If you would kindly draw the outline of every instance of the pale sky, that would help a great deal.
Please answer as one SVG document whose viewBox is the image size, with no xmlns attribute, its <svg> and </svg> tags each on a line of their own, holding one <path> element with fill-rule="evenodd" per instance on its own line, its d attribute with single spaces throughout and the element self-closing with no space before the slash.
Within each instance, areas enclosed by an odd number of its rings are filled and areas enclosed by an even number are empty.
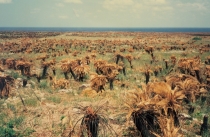
<svg viewBox="0 0 210 137">
<path fill-rule="evenodd" d="M 0 27 L 206 27 L 210 28 L 210 0 L 0 0 Z"/>
</svg>

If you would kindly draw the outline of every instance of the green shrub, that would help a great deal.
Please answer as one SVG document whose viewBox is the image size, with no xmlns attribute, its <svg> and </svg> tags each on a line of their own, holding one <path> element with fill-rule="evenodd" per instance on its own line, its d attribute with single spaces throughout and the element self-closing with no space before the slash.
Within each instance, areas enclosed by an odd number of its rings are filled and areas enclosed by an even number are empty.
<svg viewBox="0 0 210 137">
<path fill-rule="evenodd" d="M 16 79 L 20 77 L 19 73 L 18 73 L 14 71 L 13 70 L 10 74 L 10 76 Z"/>
<path fill-rule="evenodd" d="M 191 40 L 193 40 L 198 41 L 196 40 L 201 40 L 203 39 L 199 37 L 195 37 Z"/>
<path fill-rule="evenodd" d="M 60 120 L 62 121 L 65 117 L 66 116 L 61 116 Z"/>
<path fill-rule="evenodd" d="M 26 130 L 18 130 L 22 125 L 24 121 L 24 117 L 20 116 L 21 117 L 14 117 L 10 119 L 8 120 L 10 121 L 7 121 L 8 119 L 6 114 L 5 113 L 1 113 L 3 114 L 0 114 L 0 137 L 17 137 L 17 136 L 19 137 L 28 136 L 35 131 L 29 128 L 24 129 Z M 15 131 L 14 129 L 15 127 Z"/>
<path fill-rule="evenodd" d="M 16 134 L 14 129 L 10 127 L 7 126 L 7 127 L 0 126 L 0 136 L 3 137 L 16 137 Z"/>
</svg>

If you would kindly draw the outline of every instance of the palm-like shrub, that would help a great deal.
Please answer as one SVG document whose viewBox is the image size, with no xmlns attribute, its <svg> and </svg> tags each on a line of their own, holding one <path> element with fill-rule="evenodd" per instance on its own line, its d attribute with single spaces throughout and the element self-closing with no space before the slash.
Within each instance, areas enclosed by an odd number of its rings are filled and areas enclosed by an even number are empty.
<svg viewBox="0 0 210 137">
<path fill-rule="evenodd" d="M 185 96 L 181 91 L 172 90 L 170 86 L 167 83 L 163 82 L 155 82 L 147 85 L 143 84 L 141 89 L 136 89 L 136 91 L 128 92 L 125 102 L 126 102 L 126 106 L 128 114 L 127 113 L 127 118 L 128 120 L 131 116 L 135 125 L 140 132 L 143 137 L 152 136 L 154 136 L 154 134 L 161 134 L 165 135 L 166 134 L 163 127 L 161 127 L 161 123 L 162 117 L 166 119 L 170 119 L 172 121 L 173 127 L 175 126 L 179 126 L 178 113 L 181 107 L 181 104 Z M 170 130 L 172 129 L 168 129 L 166 130 Z M 176 131 L 175 129 L 174 132 Z"/>
<path fill-rule="evenodd" d="M 84 107 L 80 105 L 79 107 L 76 107 L 82 111 L 79 113 L 83 113 L 83 116 L 77 120 L 77 121 L 74 125 L 68 136 L 70 137 L 75 135 L 83 137 L 85 136 L 90 137 L 107 136 L 108 136 L 108 134 L 107 130 L 110 130 L 109 135 L 114 136 L 118 136 L 117 134 L 111 126 L 109 125 L 108 120 L 108 119 L 105 114 L 106 113 L 105 110 L 106 110 L 108 106 L 108 102 L 105 102 L 103 105 L 99 106 L 93 106 L 91 105 Z M 79 126 L 79 131 L 76 130 L 76 125 L 81 121 L 80 128 Z"/>
<path fill-rule="evenodd" d="M 126 111 L 128 112 L 127 116 L 127 120 L 131 119 L 129 118 L 131 117 L 136 127 L 141 134 L 142 137 L 145 137 L 152 136 L 154 135 L 150 132 L 157 129 L 157 118 L 159 114 L 157 107 L 155 106 L 156 102 L 156 99 L 151 99 L 150 97 L 150 93 L 149 95 L 147 91 L 146 93 L 146 85 L 143 84 L 143 90 L 139 89 L 137 89 L 134 91 L 128 92 L 128 93 L 125 100 Z"/>
<path fill-rule="evenodd" d="M 140 70 L 143 74 L 144 72 L 145 78 L 145 83 L 147 84 L 149 82 L 151 73 L 153 73 L 152 68 L 151 70 L 151 66 L 147 65 L 146 64 L 144 68 Z"/>
<path fill-rule="evenodd" d="M 113 83 L 116 77 L 119 73 L 117 70 L 113 70 L 112 73 L 110 73 L 106 75 L 108 80 L 110 84 L 110 90 L 113 90 Z"/>
<path fill-rule="evenodd" d="M 156 105 L 161 108 L 164 112 L 163 114 L 167 116 L 172 116 L 174 119 L 174 123 L 177 127 L 179 124 L 178 115 L 178 111 L 181 107 L 181 104 L 184 98 L 185 98 L 185 94 L 183 92 L 179 91 L 175 90 L 177 89 L 171 90 L 171 86 L 164 82 L 154 82 L 156 83 L 151 83 L 149 86 L 148 84 L 149 92 L 155 93 L 155 95 L 153 96 L 159 97 L 159 100 Z"/>
<path fill-rule="evenodd" d="M 91 80 L 91 88 L 97 91 L 97 92 L 101 91 L 102 93 L 102 90 L 105 90 L 104 87 L 107 81 L 107 80 L 106 76 L 102 75 L 95 75 Z"/>
<path fill-rule="evenodd" d="M 8 76 L 0 76 L 0 98 L 7 97 L 9 96 L 10 88 L 10 84 L 11 86 L 14 82 L 14 79 L 12 77 Z"/>
<path fill-rule="evenodd" d="M 170 58 L 170 60 L 173 65 L 174 67 L 175 65 L 177 60 L 175 55 L 172 55 Z"/>
<path fill-rule="evenodd" d="M 90 69 L 91 68 L 87 65 L 80 65 L 76 66 L 73 70 L 75 74 L 78 79 L 78 80 L 83 82 L 85 76 L 89 73 Z"/>
<path fill-rule="evenodd" d="M 61 69 L 63 72 L 66 79 L 68 79 L 68 73 L 70 72 L 74 79 L 76 80 L 77 78 L 74 72 L 73 73 L 74 68 L 75 68 L 80 65 L 79 62 L 80 61 L 74 60 L 64 60 L 63 62 L 62 60 Z"/>
<path fill-rule="evenodd" d="M 125 57 L 128 61 L 130 65 L 131 68 L 133 68 L 132 64 L 133 56 L 129 54 L 130 55 L 126 55 Z"/>
<path fill-rule="evenodd" d="M 42 78 L 45 78 L 47 74 L 47 71 L 50 66 L 55 65 L 56 61 L 55 63 L 55 60 L 51 60 L 49 61 L 45 61 L 41 63 L 41 67 L 43 68 L 42 74 Z"/>
<path fill-rule="evenodd" d="M 16 60 L 12 58 L 7 58 L 9 59 L 6 59 L 5 63 L 8 69 L 16 69 L 15 65 L 16 67 Z"/>
<path fill-rule="evenodd" d="M 24 75 L 30 75 L 30 69 L 32 65 L 32 63 L 31 62 L 18 60 L 17 62 L 16 60 L 16 68 L 20 70 L 21 70 L 21 74 Z"/>
<path fill-rule="evenodd" d="M 98 132 L 99 128 L 98 130 L 99 124 L 99 117 L 96 113 L 91 107 L 87 107 L 85 115 L 83 119 L 82 120 L 81 124 L 82 128 L 87 130 L 88 137 L 96 137 L 98 136 Z"/>
<path fill-rule="evenodd" d="M 161 132 L 160 134 L 155 133 L 153 134 L 157 137 L 181 137 L 184 135 L 180 134 L 179 130 L 180 132 L 180 127 L 178 127 L 174 126 L 174 122 L 173 118 L 167 118 L 163 116 L 162 116 L 158 118 L 158 120 Z"/>
<path fill-rule="evenodd" d="M 174 75 L 169 76 L 166 78 L 166 82 L 173 88 L 175 88 L 176 91 L 183 92 L 185 95 L 188 103 L 189 102 L 195 102 L 197 98 L 201 96 L 203 93 L 202 91 L 201 93 L 200 86 L 201 84 L 200 83 L 196 78 L 190 75 L 180 74 L 176 74 Z"/>
<path fill-rule="evenodd" d="M 97 60 L 94 62 L 94 66 L 96 69 L 96 73 L 98 74 L 102 74 L 102 72 L 101 68 L 106 64 L 108 63 L 104 60 Z"/>
<path fill-rule="evenodd" d="M 173 74 L 175 75 L 168 76 L 166 79 L 166 81 L 171 87 L 173 89 L 177 92 L 181 92 L 187 97 L 183 100 L 188 104 L 189 108 L 189 113 L 193 113 L 194 109 L 194 107 L 190 104 L 193 103 L 200 97 L 205 97 L 207 92 L 206 88 L 205 90 L 205 85 L 203 88 L 202 86 L 196 78 L 190 75 L 180 74 Z"/>
<path fill-rule="evenodd" d="M 210 88 L 210 65 L 208 65 L 207 64 L 205 73 L 206 75 L 206 82 L 208 86 L 209 90 Z"/>
<path fill-rule="evenodd" d="M 119 60 L 123 61 L 124 60 L 124 56 L 120 53 L 116 53 L 115 55 L 116 59 L 116 64 L 118 64 Z"/>
<path fill-rule="evenodd" d="M 97 66 L 97 72 L 99 72 L 104 75 L 105 75 L 110 84 L 110 90 L 114 89 L 113 88 L 113 83 L 116 77 L 123 68 L 120 66 L 116 64 L 109 64 L 103 61 L 101 62 L 102 61 L 97 62 L 100 64 L 95 63 L 94 65 Z"/>
<path fill-rule="evenodd" d="M 207 78 L 210 78 L 210 65 L 206 65 L 206 67 L 205 74 Z"/>
<path fill-rule="evenodd" d="M 195 68 L 198 68 L 201 64 L 201 60 L 199 56 L 197 56 L 193 58 L 183 58 L 179 59 L 178 64 L 177 64 L 179 69 L 181 73 L 186 74 L 190 74 L 195 71 Z"/>
</svg>

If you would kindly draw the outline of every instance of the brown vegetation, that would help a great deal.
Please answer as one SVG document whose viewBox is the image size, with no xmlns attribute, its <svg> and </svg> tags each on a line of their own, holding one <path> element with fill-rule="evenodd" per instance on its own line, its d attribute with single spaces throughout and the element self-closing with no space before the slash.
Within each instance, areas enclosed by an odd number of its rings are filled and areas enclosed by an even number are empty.
<svg viewBox="0 0 210 137">
<path fill-rule="evenodd" d="M 208 131 L 208 125 L 209 101 L 210 77 L 209 36 L 201 36 L 203 40 L 199 41 L 194 40 L 192 34 L 188 33 L 159 33 L 127 32 L 76 32 L 54 33 L 42 33 L 38 37 L 38 33 L 14 32 L 13 36 L 9 37 L 9 33 L 2 35 L 3 40 L 0 40 L 0 58 L 1 62 L 0 67 L 0 97 L 6 99 L 5 108 L 9 113 L 14 113 L 9 103 L 17 107 L 15 115 L 22 114 L 20 103 L 9 94 L 13 91 L 16 96 L 21 96 L 22 103 L 27 110 L 27 114 L 24 112 L 29 122 L 27 124 L 35 130 L 32 136 L 41 136 L 41 132 L 46 136 L 58 136 L 68 132 L 70 136 L 74 136 L 73 131 L 83 131 L 78 133 L 82 136 L 96 137 L 101 135 L 100 131 L 110 122 L 114 126 L 113 130 L 118 130 L 119 136 L 140 136 L 144 137 L 153 136 L 162 136 L 167 137 L 184 136 L 189 134 L 182 131 L 182 127 L 197 134 L 192 130 L 200 129 L 201 136 Z M 72 128 L 72 124 L 68 127 L 66 123 L 72 123 L 70 119 L 77 111 L 73 108 L 75 104 L 86 103 L 97 103 L 104 99 L 108 99 L 111 104 L 107 111 L 107 119 L 103 119 L 102 115 L 90 105 L 85 105 L 81 119 L 75 125 L 80 121 L 81 123 L 78 130 L 76 126 Z M 204 116 L 203 124 L 199 123 L 196 128 L 192 121 L 195 116 Z M 181 115 L 188 112 L 193 118 L 187 121 L 182 119 Z M 131 125 L 139 132 L 136 134 L 131 130 Z M 41 103 L 36 103 L 32 97 L 33 95 Z M 20 81 L 23 82 L 23 87 L 18 85 Z M 42 122 L 38 123 L 30 119 L 35 119 Z M 79 117 L 82 113 L 77 113 L 75 117 Z M 129 127 L 125 122 L 131 122 Z M 39 113 L 40 108 L 44 110 Z M 48 124 L 44 119 L 48 119 Z M 38 82 L 33 80 L 37 78 Z M 105 136 L 114 136 L 108 134 Z M 185 123 L 189 122 L 190 126 Z M 14 91 L 18 91 L 17 95 Z"/>
</svg>

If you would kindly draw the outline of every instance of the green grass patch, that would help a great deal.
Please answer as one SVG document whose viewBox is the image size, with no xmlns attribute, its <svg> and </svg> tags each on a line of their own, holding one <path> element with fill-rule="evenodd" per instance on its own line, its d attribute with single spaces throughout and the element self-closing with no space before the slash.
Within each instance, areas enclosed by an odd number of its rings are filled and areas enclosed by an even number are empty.
<svg viewBox="0 0 210 137">
<path fill-rule="evenodd" d="M 13 70 L 10 74 L 10 76 L 16 79 L 20 77 L 19 73 L 14 71 Z"/>
<path fill-rule="evenodd" d="M 47 80 L 44 80 L 40 81 L 40 82 L 38 86 L 40 87 L 38 88 L 44 89 L 48 88 L 48 85 Z"/>
<path fill-rule="evenodd" d="M 46 99 L 51 102 L 58 104 L 61 103 L 61 98 L 59 97 L 53 96 L 49 96 L 51 97 L 47 97 Z"/>
<path fill-rule="evenodd" d="M 34 131 L 34 130 L 28 127 L 27 128 L 22 130 L 24 122 L 24 117 L 22 116 L 17 117 L 9 118 L 8 117 L 5 113 L 1 113 L 0 116 L 0 137 L 19 137 L 30 136 Z"/>
<path fill-rule="evenodd" d="M 16 112 L 16 108 L 15 105 L 7 103 L 7 108 L 14 112 Z"/>
<path fill-rule="evenodd" d="M 38 100 L 35 98 L 28 98 L 30 99 L 25 99 L 24 101 L 26 106 L 35 107 L 38 105 Z"/>
</svg>

